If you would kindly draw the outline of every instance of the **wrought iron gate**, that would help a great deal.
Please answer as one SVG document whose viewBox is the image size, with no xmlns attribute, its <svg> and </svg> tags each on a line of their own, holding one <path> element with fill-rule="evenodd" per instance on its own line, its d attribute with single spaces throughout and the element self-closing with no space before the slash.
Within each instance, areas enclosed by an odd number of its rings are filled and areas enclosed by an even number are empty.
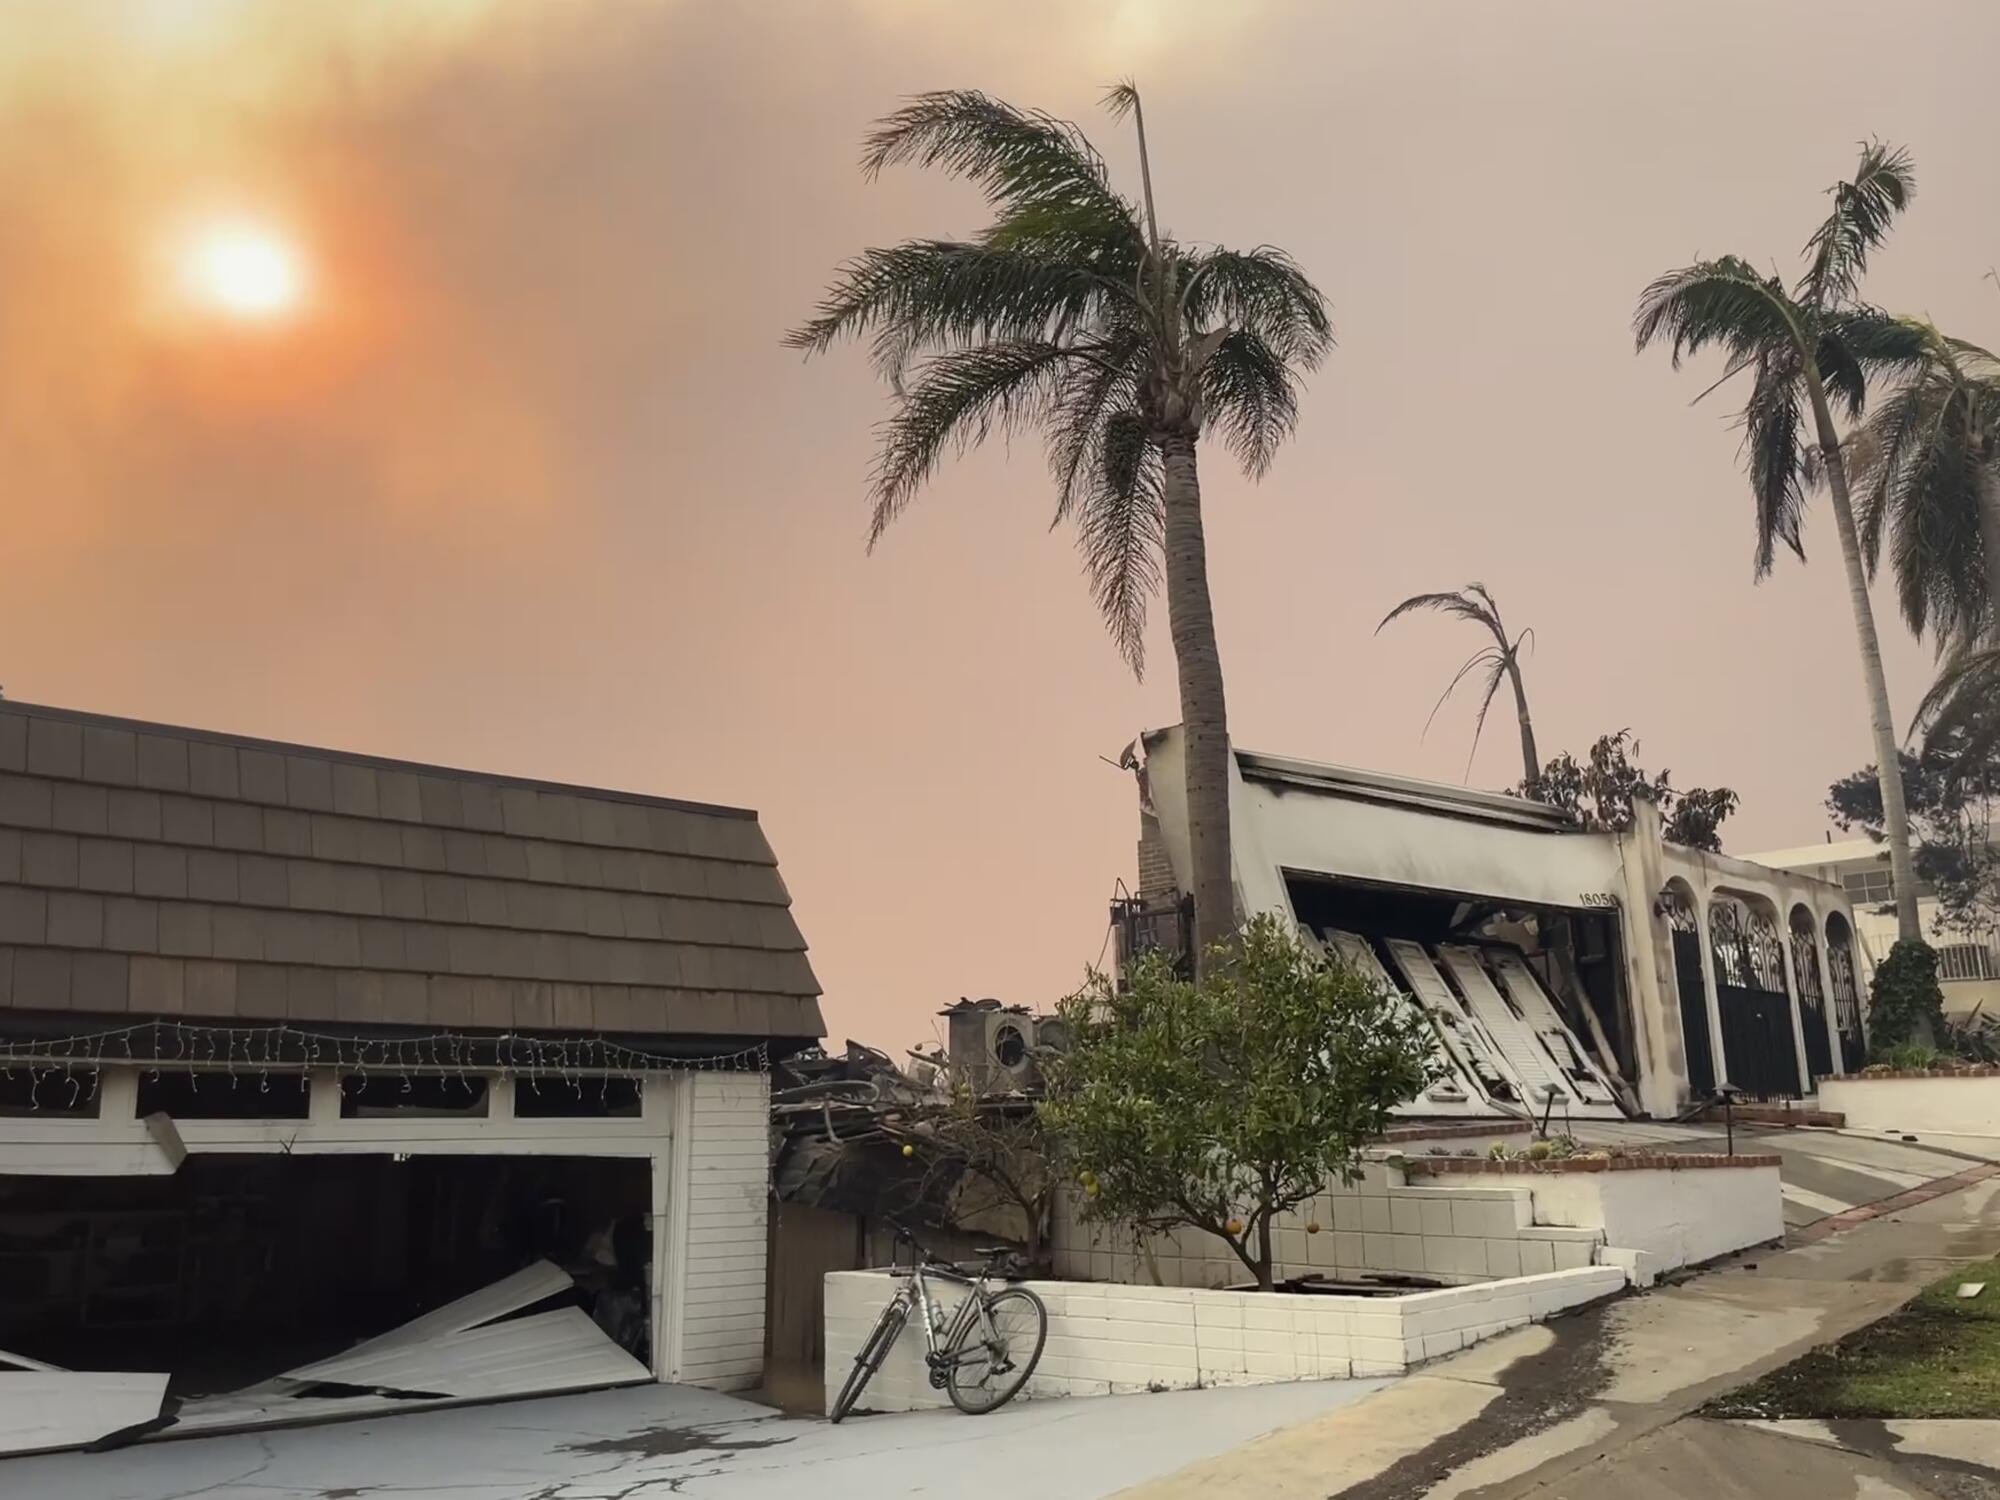
<svg viewBox="0 0 2000 1500">
<path fill-rule="evenodd" d="M 1825 998 L 1821 979 L 1815 921 L 1803 906 L 1794 909 L 1790 923 L 1794 974 L 1808 1066 L 1813 1079 L 1830 1075 L 1834 1070 L 1826 1021 Z"/>
<path fill-rule="evenodd" d="M 1726 896 L 1711 902 L 1710 927 L 1726 1073 L 1729 1081 L 1751 1098 L 1769 1100 L 1796 1098 L 1801 1093 L 1791 1015 L 1791 1001 L 1786 989 L 1784 949 L 1775 921 L 1762 912 L 1751 912 Z"/>
<path fill-rule="evenodd" d="M 1836 914 L 1828 923 L 1827 938 L 1829 987 L 1834 1008 L 1835 1025 L 1839 1034 L 1843 1073 L 1856 1073 L 1866 1064 L 1866 1049 L 1857 979 L 1851 943 L 1844 921 Z"/>
<path fill-rule="evenodd" d="M 1716 1086 L 1698 917 L 1694 907 L 1674 892 L 1666 907 L 1671 936 L 1687 1070 L 1692 1094 L 1699 1100 L 1713 1095 Z"/>
</svg>

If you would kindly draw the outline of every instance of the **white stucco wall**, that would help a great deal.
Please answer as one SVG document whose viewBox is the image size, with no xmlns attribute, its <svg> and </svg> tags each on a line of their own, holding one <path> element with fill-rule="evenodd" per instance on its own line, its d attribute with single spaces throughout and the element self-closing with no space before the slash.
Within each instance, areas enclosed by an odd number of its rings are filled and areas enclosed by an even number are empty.
<svg viewBox="0 0 2000 1500">
<path fill-rule="evenodd" d="M 1882 1077 L 1864 1076 L 1827 1081 L 1821 1085 L 1820 1103 L 1823 1108 L 1845 1114 L 1848 1129 L 2000 1137 L 2000 1074 L 1979 1076 Z"/>
<path fill-rule="evenodd" d="M 1049 1332 L 1042 1359 L 1017 1400 L 1398 1374 L 1419 1361 L 1450 1353 L 1497 1333 L 1618 1293 L 1628 1284 L 1620 1267 L 1591 1266 L 1582 1269 L 1392 1298 L 1273 1294 L 1049 1281 L 1026 1282 L 1049 1309 Z M 824 1377 L 829 1399 L 838 1392 L 895 1286 L 889 1275 L 880 1271 L 829 1272 L 825 1285 L 826 1328 Z M 868 1385 L 857 1409 L 891 1411 L 947 1406 L 950 1398 L 929 1384 L 921 1329 L 913 1317 Z M 965 1292 L 942 1282 L 933 1287 L 944 1327 Z"/>
</svg>

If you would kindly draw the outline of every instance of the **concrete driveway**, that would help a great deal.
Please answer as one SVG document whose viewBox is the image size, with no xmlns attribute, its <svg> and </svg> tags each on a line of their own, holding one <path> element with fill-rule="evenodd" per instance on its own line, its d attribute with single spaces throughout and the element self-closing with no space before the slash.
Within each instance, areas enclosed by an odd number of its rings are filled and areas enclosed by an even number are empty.
<svg viewBox="0 0 2000 1500">
<path fill-rule="evenodd" d="M 0 1460 L 0 1495 L 88 1500 L 638 1500 L 672 1495 L 697 1500 L 889 1500 L 932 1495 L 977 1500 L 1095 1500 L 1357 1400 L 1391 1383 L 1376 1380 L 1306 1383 L 1016 1404 L 981 1419 L 943 1410 L 854 1418 L 836 1428 L 818 1419 L 795 1418 L 738 1398 L 682 1387 L 654 1386 L 240 1435 L 146 1443 L 105 1453 L 75 1453 Z"/>
</svg>

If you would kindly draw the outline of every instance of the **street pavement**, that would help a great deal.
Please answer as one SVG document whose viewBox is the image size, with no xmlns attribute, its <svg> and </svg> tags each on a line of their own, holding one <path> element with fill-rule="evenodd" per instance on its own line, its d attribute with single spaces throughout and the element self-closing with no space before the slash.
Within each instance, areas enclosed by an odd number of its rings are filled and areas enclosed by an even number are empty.
<svg viewBox="0 0 2000 1500">
<path fill-rule="evenodd" d="M 10 1500 L 479 1500 L 793 1500 L 909 1500 L 922 1495 L 984 1500 L 1092 1500 L 1379 1392 L 1388 1381 L 1363 1380 L 1300 1383 L 1077 1400 L 1016 1403 L 978 1419 L 947 1410 L 855 1417 L 840 1425 L 789 1416 L 743 1399 L 685 1387 L 651 1386 L 243 1434 L 147 1443 L 110 1451 L 0 1459 L 0 1496 Z"/>
</svg>

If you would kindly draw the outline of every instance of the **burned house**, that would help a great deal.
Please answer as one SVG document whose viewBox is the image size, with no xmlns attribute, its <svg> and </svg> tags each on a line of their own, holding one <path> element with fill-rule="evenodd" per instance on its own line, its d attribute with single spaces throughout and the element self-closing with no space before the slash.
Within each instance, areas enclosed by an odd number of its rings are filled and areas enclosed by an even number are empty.
<svg viewBox="0 0 2000 1500">
<path fill-rule="evenodd" d="M 771 849 L 752 812 L 440 768 L 0 702 L 0 1451 L 91 1440 L 120 1425 L 235 1426 L 656 1379 L 740 1389 L 757 1383 L 763 1359 L 770 1066 L 820 1035 L 818 988 Z"/>
<path fill-rule="evenodd" d="M 1838 883 L 1664 843 L 1657 808 L 1642 800 L 1626 833 L 1585 833 L 1558 811 L 1517 797 L 1239 750 L 1231 761 L 1230 805 L 1236 899 L 1241 914 L 1280 913 L 1353 966 L 1393 987 L 1434 1022 L 1442 1076 L 1403 1113 L 1436 1118 L 1671 1116 L 1728 1085 L 1755 1099 L 1808 1096 L 1818 1078 L 1858 1070 L 1866 1053 L 1850 898 Z M 1189 856 L 1180 730 L 1146 733 L 1126 756 L 1141 790 L 1140 894 L 1113 909 L 1121 962 L 1146 949 L 1184 947 L 1193 928 L 1185 899 Z"/>
</svg>

